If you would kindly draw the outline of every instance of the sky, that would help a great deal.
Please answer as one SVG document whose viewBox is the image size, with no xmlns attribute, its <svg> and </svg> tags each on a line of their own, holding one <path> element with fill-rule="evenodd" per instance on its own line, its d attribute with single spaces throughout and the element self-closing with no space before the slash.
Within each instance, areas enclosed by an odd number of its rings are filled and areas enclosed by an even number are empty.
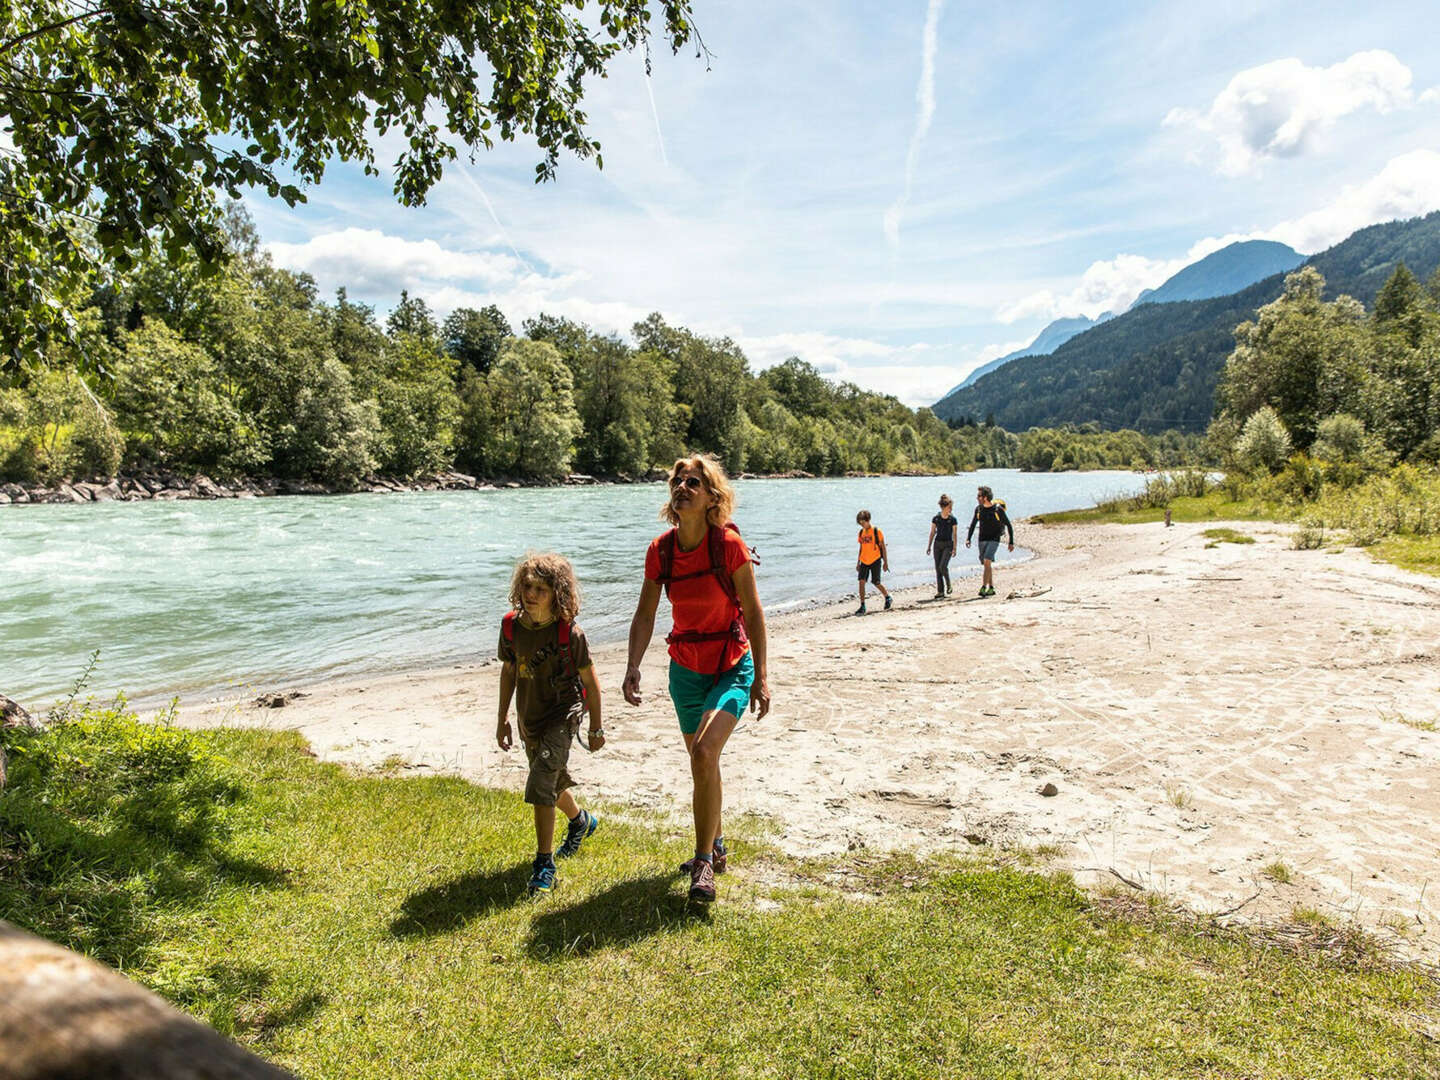
<svg viewBox="0 0 1440 1080">
<path fill-rule="evenodd" d="M 587 92 L 585 107 L 605 165 L 563 158 L 555 182 L 533 183 L 539 151 L 523 141 L 454 162 L 420 209 L 396 203 L 389 181 L 337 162 L 297 209 L 254 195 L 246 201 L 277 264 L 312 273 L 326 293 L 340 286 L 385 316 L 406 289 L 438 312 L 497 304 L 515 328 L 543 311 L 619 335 L 654 310 L 672 324 L 739 343 L 755 371 L 797 355 L 828 376 L 930 405 L 980 364 L 1028 343 L 1053 318 L 1119 310 L 1187 264 L 1239 238 L 1276 239 L 1310 255 L 1366 225 L 1440 210 L 1440 44 L 1430 3 L 1108 3 L 1018 2 L 1007 7 L 945 0 L 786 2 L 695 0 L 695 19 L 711 56 L 655 50 L 648 78 L 640 55 L 623 55 Z M 377 138 L 377 162 L 386 173 L 399 144 Z"/>
</svg>

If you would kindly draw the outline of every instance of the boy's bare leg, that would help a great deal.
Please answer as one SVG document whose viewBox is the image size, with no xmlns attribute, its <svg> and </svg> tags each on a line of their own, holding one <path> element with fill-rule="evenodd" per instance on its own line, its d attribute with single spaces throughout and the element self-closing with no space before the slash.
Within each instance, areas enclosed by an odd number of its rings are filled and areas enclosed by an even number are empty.
<svg viewBox="0 0 1440 1080">
<path fill-rule="evenodd" d="M 722 783 L 719 765 L 721 751 L 739 721 L 737 717 L 722 709 L 705 713 L 694 737 L 686 739 L 690 753 L 694 788 L 693 807 L 695 821 L 696 853 L 711 854 L 716 836 L 720 834 L 722 807 Z"/>
<path fill-rule="evenodd" d="M 984 571 L 982 584 L 987 587 L 993 587 L 993 577 L 992 560 L 983 560 Z"/>
<path fill-rule="evenodd" d="M 557 800 L 556 809 L 563 813 L 567 819 L 572 819 L 578 814 L 580 809 L 578 804 L 571 794 L 568 788 L 560 794 Z"/>
<path fill-rule="evenodd" d="M 537 842 L 537 854 L 553 854 L 553 842 L 555 822 L 555 807 L 535 805 L 534 810 L 535 826 Z"/>
<path fill-rule="evenodd" d="M 867 578 L 861 577 L 858 583 L 859 601 L 862 606 L 865 603 Z"/>
</svg>

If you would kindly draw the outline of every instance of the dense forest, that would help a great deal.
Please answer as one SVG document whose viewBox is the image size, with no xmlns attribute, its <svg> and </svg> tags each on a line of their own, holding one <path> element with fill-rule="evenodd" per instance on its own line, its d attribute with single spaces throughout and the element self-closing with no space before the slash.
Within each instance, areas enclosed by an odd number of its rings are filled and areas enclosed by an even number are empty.
<svg viewBox="0 0 1440 1080">
<path fill-rule="evenodd" d="M 1221 371 L 1235 343 L 1235 327 L 1282 294 L 1284 277 L 1278 274 L 1237 293 L 1208 300 L 1140 305 L 1063 343 L 1050 355 L 1016 359 L 934 405 L 935 413 L 946 420 L 964 415 L 992 415 L 996 422 L 1010 429 L 1096 422 L 1106 428 L 1132 428 L 1150 433 L 1171 429 L 1202 432 L 1212 418 Z M 1403 263 L 1424 280 L 1440 266 L 1440 211 L 1422 218 L 1367 227 L 1305 262 L 1323 276 L 1330 296 L 1347 295 L 1369 304 L 1396 266 Z"/>
<path fill-rule="evenodd" d="M 1015 435 L 989 423 L 943 423 L 928 409 L 912 410 L 893 397 L 830 381 L 797 357 L 756 374 L 734 342 L 700 336 L 655 314 L 634 326 L 631 342 L 544 314 L 515 329 L 498 308 L 460 309 L 437 321 L 423 300 L 403 294 L 382 325 L 372 307 L 350 301 L 342 288 L 333 299 L 320 298 L 312 278 L 273 266 L 244 213 L 232 208 L 228 230 L 231 258 L 219 273 L 205 273 L 196 261 L 156 255 L 108 278 L 81 309 L 76 346 L 54 351 L 46 364 L 21 367 L 0 381 L 0 479 L 37 484 L 126 473 L 279 478 L 347 490 L 376 475 L 411 479 L 453 469 L 482 477 L 551 480 L 573 473 L 636 478 L 692 449 L 715 451 L 736 473 L 950 472 L 989 465 L 1048 469 L 1173 465 L 1192 461 L 1200 441 L 1078 428 Z"/>
</svg>

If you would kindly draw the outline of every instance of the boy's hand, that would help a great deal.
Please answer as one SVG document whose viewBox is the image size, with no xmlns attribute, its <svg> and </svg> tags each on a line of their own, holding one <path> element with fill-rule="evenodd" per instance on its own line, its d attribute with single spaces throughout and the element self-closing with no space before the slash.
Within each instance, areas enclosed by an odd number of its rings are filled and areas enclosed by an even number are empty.
<svg viewBox="0 0 1440 1080">
<path fill-rule="evenodd" d="M 889 573 L 888 558 L 883 562 L 882 567 L 884 572 Z"/>
<path fill-rule="evenodd" d="M 628 668 L 622 684 L 622 693 L 625 699 L 629 704 L 637 706 L 641 704 L 642 700 L 640 689 L 641 674 L 639 668 L 632 666 Z"/>
<path fill-rule="evenodd" d="M 606 739 L 602 729 L 592 729 L 587 733 L 589 750 L 593 752 L 597 751 L 605 745 Z"/>
<path fill-rule="evenodd" d="M 1013 552 L 1014 550 L 1014 543 L 1010 542 L 1008 545 L 1008 551 Z"/>
<path fill-rule="evenodd" d="M 498 722 L 496 730 L 496 738 L 499 748 L 503 751 L 507 751 L 513 747 L 513 738 L 511 726 L 508 719 L 503 719 Z"/>
</svg>

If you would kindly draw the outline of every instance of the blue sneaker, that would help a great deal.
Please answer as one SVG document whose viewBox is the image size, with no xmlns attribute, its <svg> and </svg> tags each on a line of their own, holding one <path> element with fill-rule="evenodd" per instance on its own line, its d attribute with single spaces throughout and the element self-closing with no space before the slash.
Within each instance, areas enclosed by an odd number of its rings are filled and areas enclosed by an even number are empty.
<svg viewBox="0 0 1440 1080">
<path fill-rule="evenodd" d="M 552 861 L 547 860 L 542 862 L 538 857 L 532 865 L 532 874 L 528 883 L 528 892 L 532 895 L 552 892 L 557 885 L 558 873 Z"/>
<path fill-rule="evenodd" d="M 555 853 L 557 858 L 567 858 L 577 854 L 584 840 L 594 833 L 599 823 L 598 815 L 582 809 L 575 819 L 568 823 L 565 839 Z"/>
</svg>

